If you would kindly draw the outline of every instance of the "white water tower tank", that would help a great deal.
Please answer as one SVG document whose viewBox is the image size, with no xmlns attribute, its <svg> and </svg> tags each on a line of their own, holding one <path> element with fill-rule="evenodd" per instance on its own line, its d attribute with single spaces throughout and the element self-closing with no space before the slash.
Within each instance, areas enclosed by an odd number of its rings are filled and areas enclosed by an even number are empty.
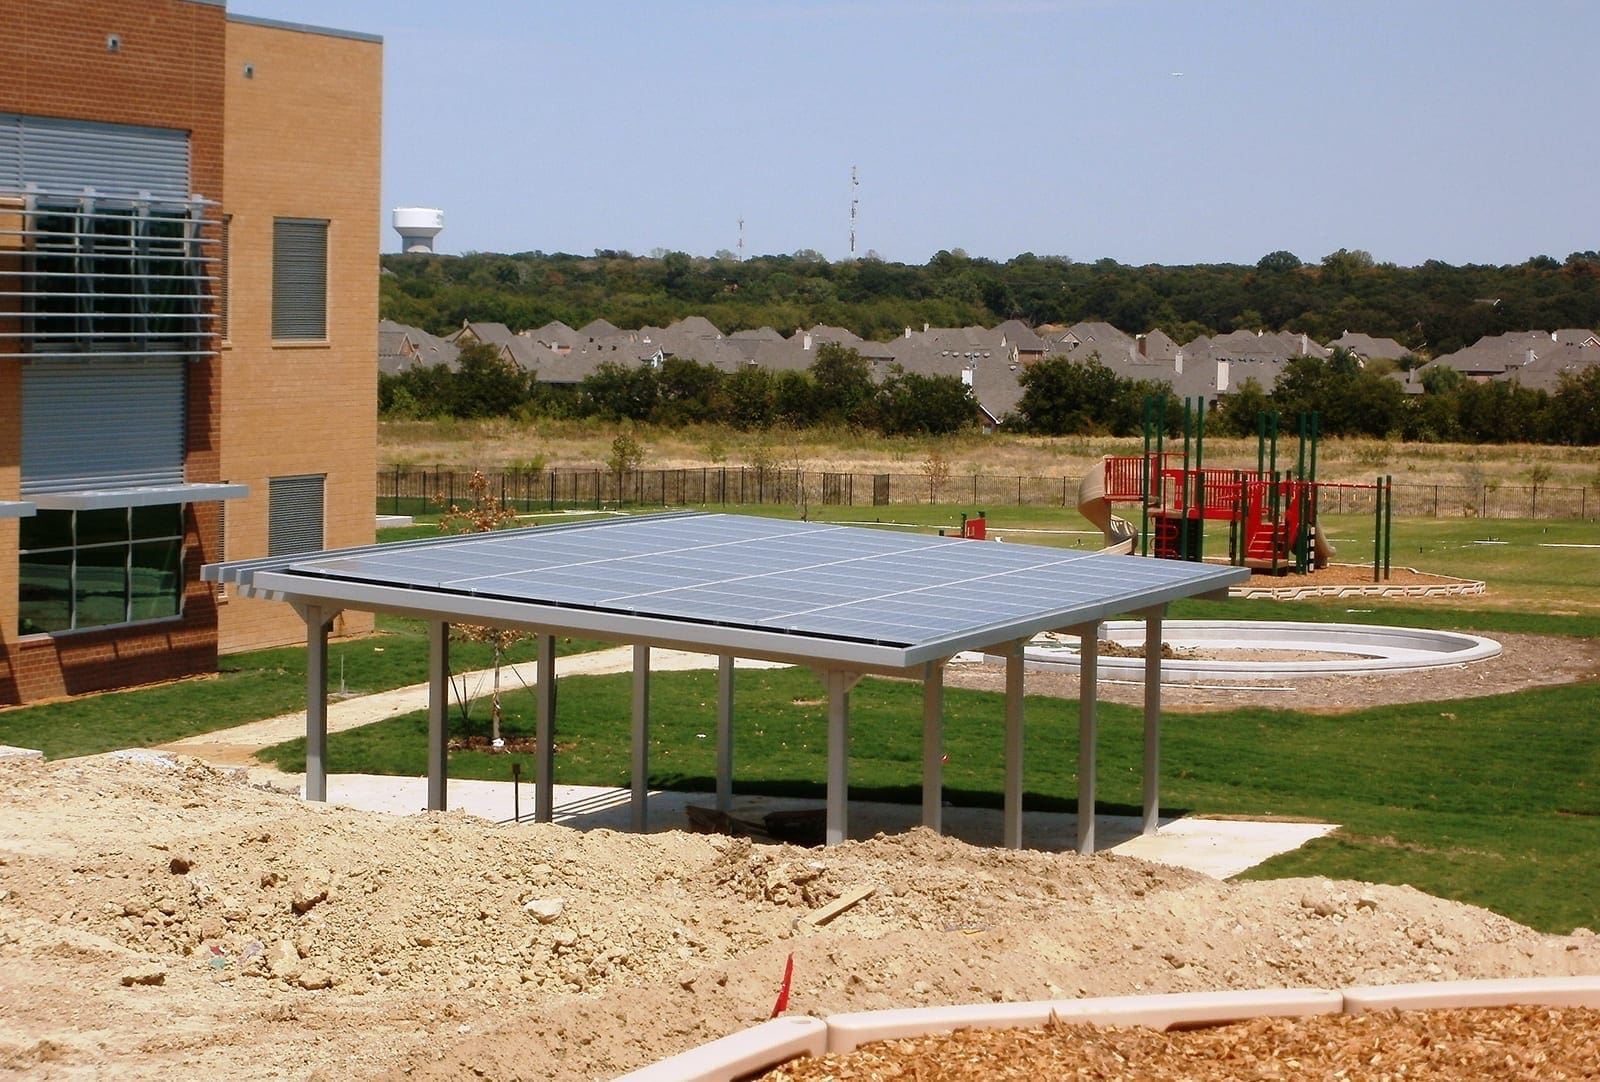
<svg viewBox="0 0 1600 1082">
<path fill-rule="evenodd" d="M 443 211 L 435 208 L 401 207 L 393 210 L 392 225 L 402 238 L 402 251 L 410 253 L 432 253 L 434 237 L 443 229 L 444 223 Z"/>
</svg>

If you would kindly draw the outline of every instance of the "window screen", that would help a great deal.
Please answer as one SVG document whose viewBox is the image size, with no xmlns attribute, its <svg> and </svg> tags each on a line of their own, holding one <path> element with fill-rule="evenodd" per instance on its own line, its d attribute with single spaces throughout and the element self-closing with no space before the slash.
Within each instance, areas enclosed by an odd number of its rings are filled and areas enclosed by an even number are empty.
<svg viewBox="0 0 1600 1082">
<path fill-rule="evenodd" d="M 272 337 L 276 340 L 320 340 L 327 338 L 327 220 L 274 219 Z"/>
<path fill-rule="evenodd" d="M 325 474 L 269 479 L 268 557 L 321 551 L 324 546 L 324 506 Z"/>
</svg>

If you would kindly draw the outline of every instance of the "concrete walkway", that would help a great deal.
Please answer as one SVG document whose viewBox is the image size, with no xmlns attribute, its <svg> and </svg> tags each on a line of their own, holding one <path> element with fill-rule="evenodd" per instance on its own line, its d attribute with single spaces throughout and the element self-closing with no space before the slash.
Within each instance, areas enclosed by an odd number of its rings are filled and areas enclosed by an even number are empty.
<svg viewBox="0 0 1600 1082">
<path fill-rule="evenodd" d="M 306 735 L 306 715 L 300 711 L 221 730 L 183 738 L 159 749 L 195 756 L 212 763 L 255 766 L 254 755 L 260 749 Z M 328 708 L 328 730 L 331 735 L 428 707 L 428 683 L 421 683 L 395 689 L 331 701 Z M 633 647 L 625 646 L 557 658 L 557 676 L 632 672 Z M 651 672 L 684 670 L 716 667 L 716 656 L 678 650 L 654 649 L 651 654 Z M 464 686 L 468 702 L 488 697 L 492 690 L 493 670 L 482 670 L 453 677 L 457 695 Z M 501 667 L 502 690 L 537 686 L 537 662 L 530 661 Z M 775 663 L 739 658 L 736 668 L 781 668 Z"/>
<path fill-rule="evenodd" d="M 1187 868 L 1223 879 L 1337 829 L 1334 824 L 1191 818 L 1163 820 L 1156 835 L 1141 836 L 1137 817 L 1098 816 L 1095 833 L 1101 850 Z M 304 775 L 288 775 L 253 759 L 259 749 L 305 735 L 304 711 L 181 739 L 154 750 L 194 756 L 214 764 L 247 767 L 253 780 L 304 793 Z M 402 815 L 426 810 L 428 779 L 369 775 L 329 775 L 328 801 L 353 808 Z M 531 778 L 520 784 L 450 779 L 447 807 L 498 823 L 531 820 L 534 811 Z M 554 821 L 578 828 L 630 829 L 629 791 L 617 787 L 555 785 Z M 425 683 L 329 703 L 328 732 L 338 733 L 427 707 L 428 687 Z M 920 823 L 920 806 L 852 801 L 849 808 L 850 836 L 861 839 L 907 831 Z M 1025 812 L 1023 827 L 1024 844 L 1031 849 L 1068 852 L 1076 849 L 1076 814 Z M 1000 809 L 945 807 L 944 833 L 978 845 L 999 846 L 1003 838 Z M 686 804 L 712 805 L 713 795 L 655 791 L 650 794 L 649 823 L 651 831 L 687 828 Z M 632 672 L 633 647 L 627 646 L 558 658 L 558 675 Z M 715 667 L 716 656 L 656 648 L 651 655 L 652 672 Z M 753 818 L 772 810 L 822 807 L 824 802 L 736 796 L 733 812 Z M 486 670 L 455 677 L 455 684 L 473 700 L 489 695 L 493 674 Z M 537 685 L 535 662 L 502 668 L 502 688 Z M 771 662 L 738 659 L 738 668 L 780 668 Z"/>
</svg>

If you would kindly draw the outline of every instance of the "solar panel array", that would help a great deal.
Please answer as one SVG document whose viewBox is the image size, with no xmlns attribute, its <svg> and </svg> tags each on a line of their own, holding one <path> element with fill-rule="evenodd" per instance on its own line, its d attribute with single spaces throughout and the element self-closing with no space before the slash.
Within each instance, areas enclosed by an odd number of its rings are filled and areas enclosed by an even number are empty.
<svg viewBox="0 0 1600 1082">
<path fill-rule="evenodd" d="M 1174 586 L 1195 594 L 1238 577 L 1234 569 L 1033 546 L 963 540 L 864 528 L 720 514 L 695 514 L 609 520 L 462 536 L 295 560 L 292 574 L 469 596 L 905 647 L 936 642 L 984 628 L 1056 617 L 1069 624 L 1075 611 L 1097 610 Z"/>
</svg>

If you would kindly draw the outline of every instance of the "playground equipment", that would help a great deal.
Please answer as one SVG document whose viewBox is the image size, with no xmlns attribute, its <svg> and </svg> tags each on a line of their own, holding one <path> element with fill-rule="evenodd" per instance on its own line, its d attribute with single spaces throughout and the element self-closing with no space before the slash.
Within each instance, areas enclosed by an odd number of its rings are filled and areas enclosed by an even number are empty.
<svg viewBox="0 0 1600 1082">
<path fill-rule="evenodd" d="M 1142 454 L 1104 457 L 1099 468 L 1090 470 L 1079 486 L 1078 509 L 1105 537 L 1106 551 L 1193 561 L 1203 560 L 1206 521 L 1228 522 L 1230 563 L 1278 574 L 1326 568 L 1336 551 L 1317 521 L 1321 491 L 1334 487 L 1375 492 L 1374 581 L 1388 577 L 1392 522 L 1391 479 L 1381 476 L 1374 485 L 1334 485 L 1316 480 L 1319 420 L 1315 412 L 1296 415 L 1298 442 L 1295 467 L 1279 469 L 1280 414 L 1263 412 L 1258 418 L 1256 469 L 1207 468 L 1204 458 L 1205 400 L 1185 399 L 1182 420 L 1182 451 L 1166 449 L 1167 401 L 1153 396 L 1144 403 Z M 1140 525 L 1113 513 L 1114 504 L 1136 504 L 1140 510 Z"/>
</svg>

